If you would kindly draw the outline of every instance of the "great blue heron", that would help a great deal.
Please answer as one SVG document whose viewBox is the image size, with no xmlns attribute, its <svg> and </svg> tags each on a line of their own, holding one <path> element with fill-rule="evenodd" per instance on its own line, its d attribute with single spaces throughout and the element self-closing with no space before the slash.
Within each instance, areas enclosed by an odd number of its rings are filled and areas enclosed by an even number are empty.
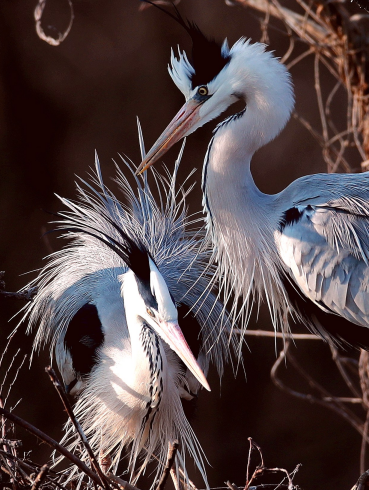
<svg viewBox="0 0 369 490">
<path fill-rule="evenodd" d="M 177 11 L 176 15 L 170 13 L 191 35 L 193 44 L 191 64 L 184 52 L 179 52 L 178 58 L 172 53 L 169 72 L 174 82 L 186 97 L 186 102 L 153 146 L 137 171 L 142 172 L 155 162 L 176 142 L 219 115 L 232 104 L 240 100 L 246 103 L 245 109 L 227 118 L 216 127 L 205 157 L 202 186 L 208 233 L 212 238 L 219 276 L 226 291 L 233 290 L 237 299 L 241 298 L 244 313 L 247 318 L 253 302 L 266 298 L 274 328 L 287 326 L 286 317 L 290 313 L 324 338 L 330 338 L 338 342 L 345 341 L 369 349 L 369 174 L 319 174 L 306 176 L 296 180 L 279 194 L 271 195 L 263 194 L 255 185 L 250 169 L 250 162 L 254 153 L 277 136 L 289 120 L 294 104 L 293 88 L 290 75 L 285 66 L 266 49 L 266 45 L 241 38 L 230 50 L 226 41 L 221 45 L 205 36 L 196 25 L 185 21 Z"/>
<path fill-rule="evenodd" d="M 39 292 L 25 313 L 29 321 L 28 330 L 38 327 L 34 345 L 36 351 L 47 342 L 53 351 L 67 391 L 77 397 L 75 412 L 93 448 L 103 456 L 109 455 L 113 468 L 118 464 L 122 450 L 131 444 L 129 465 L 132 481 L 136 481 L 153 456 L 157 463 L 157 475 L 162 471 L 170 440 L 179 439 L 181 448 L 177 456 L 178 463 L 184 470 L 184 452 L 190 452 L 206 483 L 206 477 L 201 448 L 184 414 L 181 398 L 189 400 L 195 397 L 201 385 L 210 390 L 206 377 L 210 361 L 214 362 L 220 375 L 229 352 L 229 328 L 223 306 L 209 289 L 214 271 L 208 267 L 209 251 L 202 242 L 203 232 L 186 215 L 186 196 L 190 189 L 176 188 L 176 177 L 180 156 L 174 174 L 166 180 L 156 177 L 159 200 L 155 199 L 146 179 L 142 182 L 136 177 L 137 191 L 133 189 L 117 166 L 117 180 L 128 201 L 128 205 L 122 205 L 103 183 L 97 156 L 94 186 L 82 181 L 83 186 L 78 186 L 79 201 L 61 200 L 68 210 L 59 214 L 59 228 L 71 242 L 66 248 L 54 253 L 33 284 L 38 284 Z M 78 445 L 71 424 L 64 439 L 73 450 Z M 193 355 L 178 325 L 184 325 L 184 335 L 197 343 L 197 361 Z M 137 469 L 137 456 L 144 458 Z"/>
</svg>

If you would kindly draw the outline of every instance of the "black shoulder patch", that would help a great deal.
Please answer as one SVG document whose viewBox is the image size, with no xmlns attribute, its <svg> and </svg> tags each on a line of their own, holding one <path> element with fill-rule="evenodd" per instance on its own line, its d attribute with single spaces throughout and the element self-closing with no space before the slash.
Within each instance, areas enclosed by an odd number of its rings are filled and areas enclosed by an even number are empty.
<svg viewBox="0 0 369 490">
<path fill-rule="evenodd" d="M 281 233 L 285 227 L 296 223 L 299 221 L 303 213 L 302 211 L 295 207 L 293 207 L 284 212 L 279 222 L 279 229 Z"/>
<path fill-rule="evenodd" d="M 82 377 L 88 375 L 97 361 L 97 350 L 104 341 L 104 336 L 101 323 L 98 315 L 97 308 L 91 304 L 85 304 L 74 316 L 70 322 L 64 340 L 65 347 L 70 352 L 75 372 Z"/>
</svg>

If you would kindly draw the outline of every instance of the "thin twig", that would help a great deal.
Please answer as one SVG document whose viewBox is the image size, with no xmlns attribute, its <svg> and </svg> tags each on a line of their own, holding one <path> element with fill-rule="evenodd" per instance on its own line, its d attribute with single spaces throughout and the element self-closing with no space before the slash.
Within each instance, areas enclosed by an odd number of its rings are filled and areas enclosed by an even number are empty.
<svg viewBox="0 0 369 490">
<path fill-rule="evenodd" d="M 356 397 L 362 399 L 362 397 L 359 391 L 355 387 L 344 366 L 342 362 L 341 357 L 338 352 L 338 351 L 330 341 L 329 346 L 332 354 L 332 358 L 336 365 L 340 373 L 346 384 L 351 391 L 354 395 Z"/>
<path fill-rule="evenodd" d="M 363 435 L 361 444 L 360 457 L 360 471 L 362 474 L 365 470 L 366 451 L 368 442 L 367 442 L 369 423 L 369 409 L 368 409 L 365 422 L 363 428 Z"/>
<path fill-rule="evenodd" d="M 45 479 L 49 471 L 49 469 L 48 465 L 44 464 L 41 468 L 35 479 L 33 484 L 31 490 L 38 490 L 38 489 Z"/>
<path fill-rule="evenodd" d="M 19 425 L 43 441 L 51 447 L 56 450 L 61 454 L 68 459 L 95 482 L 100 485 L 100 479 L 96 473 L 95 473 L 86 465 L 78 458 L 62 446 L 49 436 L 26 421 L 5 409 L 0 407 L 0 412 L 5 418 L 10 420 L 16 424 Z"/>
<path fill-rule="evenodd" d="M 124 480 L 123 480 L 112 473 L 111 472 L 107 474 L 107 476 L 110 481 L 116 484 L 121 488 L 125 490 L 139 490 L 138 488 L 132 485 L 128 482 Z"/>
<path fill-rule="evenodd" d="M 285 349 L 281 351 L 271 370 L 271 378 L 275 385 L 285 392 L 293 396 L 309 402 L 318 404 L 330 409 L 342 417 L 353 427 L 357 430 L 362 437 L 364 437 L 369 444 L 369 437 L 363 433 L 363 425 L 360 420 L 352 411 L 347 409 L 338 399 L 331 395 L 308 375 L 298 364 L 291 354 L 287 356 L 290 361 L 298 371 L 306 380 L 310 386 L 320 391 L 322 398 L 319 398 L 311 394 L 307 394 L 295 391 L 287 386 L 278 378 L 277 373 L 279 367 L 283 362 L 286 357 L 289 347 L 289 341 L 285 344 Z M 323 398 L 326 398 L 330 401 L 327 401 Z"/>
<path fill-rule="evenodd" d="M 109 490 L 109 484 L 105 476 L 100 467 L 89 443 L 83 431 L 83 430 L 75 416 L 72 408 L 67 397 L 63 387 L 60 382 L 55 372 L 51 366 L 45 367 L 45 369 L 58 393 L 61 399 L 66 411 L 74 426 L 88 454 L 92 464 L 101 481 L 103 487 L 107 490 Z"/>
<path fill-rule="evenodd" d="M 0 438 L 0 444 L 5 444 L 10 447 L 17 448 L 23 447 L 22 446 L 22 441 L 20 440 L 13 440 Z"/>
<path fill-rule="evenodd" d="M 323 340 L 319 336 L 312 334 L 289 334 L 281 332 L 277 332 L 265 330 L 260 330 L 262 329 L 256 330 L 248 329 L 244 330 L 235 328 L 231 331 L 236 334 L 240 334 L 250 336 L 262 337 L 271 338 L 277 338 L 285 340 L 289 338 L 293 340 L 297 339 L 300 340 Z"/>
<path fill-rule="evenodd" d="M 36 296 L 38 289 L 37 287 L 32 287 L 26 290 L 25 290 L 18 292 L 9 292 L 5 291 L 5 284 L 4 279 L 5 271 L 0 271 L 0 296 L 4 297 L 5 298 L 11 298 L 21 300 L 25 300 L 30 301 Z"/>
<path fill-rule="evenodd" d="M 35 26 L 38 37 L 52 46 L 57 46 L 61 44 L 65 39 L 68 35 L 72 27 L 74 18 L 74 12 L 73 5 L 71 0 L 66 0 L 69 6 L 70 12 L 70 19 L 67 27 L 63 33 L 59 32 L 56 37 L 47 36 L 41 25 L 43 12 L 46 5 L 46 0 L 39 0 L 34 12 Z"/>
<path fill-rule="evenodd" d="M 4 297 L 5 298 L 10 298 L 19 300 L 23 300 L 30 301 L 36 296 L 37 292 L 37 287 L 33 287 L 29 289 L 24 291 L 16 292 L 9 292 L 0 290 L 0 296 Z"/>
<path fill-rule="evenodd" d="M 176 439 L 173 443 L 169 443 L 167 457 L 166 464 L 164 468 L 160 479 L 157 486 L 156 490 L 163 490 L 164 487 L 166 483 L 175 459 L 176 454 L 178 449 L 179 443 Z"/>
</svg>

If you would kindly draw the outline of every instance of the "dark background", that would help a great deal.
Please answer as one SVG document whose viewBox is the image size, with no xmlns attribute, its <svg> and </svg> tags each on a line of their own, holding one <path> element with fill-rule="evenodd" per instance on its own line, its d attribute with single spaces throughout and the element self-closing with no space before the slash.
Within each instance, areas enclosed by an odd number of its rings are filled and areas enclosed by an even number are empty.
<svg viewBox="0 0 369 490">
<path fill-rule="evenodd" d="M 37 37 L 33 17 L 36 0 L 0 0 L 0 270 L 6 270 L 7 290 L 17 290 L 36 274 L 21 276 L 26 272 L 41 268 L 45 255 L 61 246 L 61 242 L 51 235 L 47 240 L 41 237 L 50 219 L 44 210 L 59 211 L 60 205 L 53 193 L 71 198 L 75 196 L 75 175 L 85 177 L 97 149 L 106 183 L 115 189 L 109 178 L 115 175 L 112 159 L 123 153 L 139 164 L 136 116 L 141 120 L 147 147 L 152 144 L 183 103 L 183 97 L 172 82 L 167 72 L 171 46 L 190 49 L 190 42 L 182 28 L 153 8 L 140 12 L 137 0 L 79 0 L 74 2 L 75 20 L 69 36 L 59 47 L 52 47 Z M 360 437 L 338 416 L 324 409 L 290 397 L 280 392 L 270 381 L 269 372 L 277 354 L 273 339 L 249 338 L 249 350 L 245 349 L 245 368 L 247 380 L 242 372 L 234 379 L 230 368 L 220 384 L 214 375 L 209 379 L 213 392 L 201 394 L 193 426 L 211 465 L 207 468 L 211 487 L 220 486 L 228 479 L 242 486 L 245 480 L 249 435 L 262 447 L 266 465 L 284 467 L 291 471 L 299 462 L 303 465 L 295 481 L 304 489 L 350 489 L 359 475 Z M 326 170 L 319 147 L 298 121 L 292 120 L 280 137 L 259 152 L 253 160 L 253 172 L 257 183 L 263 192 L 277 193 L 298 176 Z M 30 370 L 25 365 L 13 389 L 9 406 L 23 398 L 15 412 L 59 440 L 63 423 L 66 419 L 56 395 L 43 370 L 49 359 L 46 353 L 35 359 Z M 253 11 L 238 6 L 228 7 L 223 0 L 183 0 L 179 6 L 182 13 L 197 23 L 209 35 L 221 40 L 227 37 L 231 45 L 241 36 L 260 40 L 260 25 Z M 321 341 L 299 341 L 293 350 L 310 372 L 335 395 L 349 396 L 330 358 L 329 349 Z M 195 166 L 197 185 L 191 197 L 191 211 L 201 210 L 201 166 L 214 124 L 210 124 L 192 135 L 187 143 L 181 170 L 183 177 Z M 320 129 L 310 60 L 292 69 L 298 112 Z M 0 299 L 0 345 L 2 349 L 18 319 L 9 320 L 21 307 L 20 301 Z M 45 11 L 43 25 L 53 25 L 62 30 L 67 26 L 69 10 L 66 0 L 49 0 Z M 24 436 L 25 450 L 32 450 L 32 458 L 43 463 L 49 455 L 49 449 L 30 436 Z M 32 336 L 26 337 L 19 333 L 4 360 L 1 379 L 16 347 L 20 346 L 23 352 L 30 352 Z M 270 31 L 270 43 L 277 56 L 282 56 L 289 43 L 278 31 Z M 296 389 L 307 389 L 294 376 L 292 366 L 287 365 L 284 375 Z M 256 328 L 272 329 L 267 313 L 263 310 Z M 177 146 L 166 155 L 165 160 L 171 169 L 177 150 Z M 323 83 L 330 84 L 328 75 L 323 73 Z M 190 476 L 197 478 L 189 461 Z M 338 103 L 337 118 L 344 115 Z"/>
</svg>

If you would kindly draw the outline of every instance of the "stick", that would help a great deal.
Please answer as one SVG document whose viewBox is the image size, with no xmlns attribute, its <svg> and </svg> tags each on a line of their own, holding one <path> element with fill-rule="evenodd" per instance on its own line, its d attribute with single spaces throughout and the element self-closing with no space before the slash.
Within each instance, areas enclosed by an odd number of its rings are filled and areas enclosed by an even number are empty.
<svg viewBox="0 0 369 490">
<path fill-rule="evenodd" d="M 96 473 L 95 473 L 86 465 L 78 458 L 62 446 L 49 436 L 26 421 L 5 409 L 0 407 L 0 414 L 9 419 L 16 424 L 19 425 L 43 441 L 51 447 L 56 450 L 61 454 L 68 459 L 96 483 L 100 486 L 100 479 Z"/>
<path fill-rule="evenodd" d="M 226 483 L 228 488 L 231 490 L 239 490 L 239 489 L 235 484 L 230 482 L 231 481 L 227 481 Z"/>
<path fill-rule="evenodd" d="M 294 340 L 296 339 L 305 340 L 323 340 L 319 336 L 312 334 L 283 334 L 282 332 L 278 332 L 262 330 L 253 330 L 245 329 L 247 330 L 233 329 L 234 333 L 238 334 L 242 333 L 242 335 L 254 336 L 261 337 L 268 337 L 275 338 L 288 339 L 290 338 Z"/>
<path fill-rule="evenodd" d="M 99 476 L 103 487 L 107 490 L 110 488 L 109 484 L 98 463 L 90 445 L 80 425 L 73 412 L 73 410 L 70 404 L 63 387 L 60 382 L 55 372 L 50 365 L 44 369 L 49 376 L 54 385 L 71 420 L 78 433 L 85 448 L 90 458 L 92 465 Z"/>
<path fill-rule="evenodd" d="M 33 483 L 31 490 L 38 490 L 38 489 L 46 477 L 48 473 L 49 469 L 48 465 L 44 464 L 36 477 Z"/>
<path fill-rule="evenodd" d="M 4 279 L 5 271 L 0 271 L 0 295 L 6 298 L 11 298 L 30 301 L 34 298 L 37 293 L 38 289 L 38 287 L 32 287 L 27 290 L 22 291 L 18 292 L 8 292 L 4 290 L 5 288 L 5 284 Z"/>
<path fill-rule="evenodd" d="M 22 447 L 22 441 L 20 440 L 12 440 L 8 439 L 0 438 L 0 444 L 4 444 L 10 447 L 14 448 L 18 448 Z"/>
<path fill-rule="evenodd" d="M 128 482 L 122 479 L 111 473 L 107 473 L 109 474 L 107 475 L 110 480 L 115 483 L 120 487 L 121 487 L 125 490 L 139 490 L 138 488 L 132 485 Z"/>
<path fill-rule="evenodd" d="M 34 287 L 27 290 L 19 292 L 9 292 L 0 290 L 0 295 L 6 298 L 11 298 L 19 300 L 25 300 L 29 301 L 33 299 L 37 293 L 37 287 Z"/>
<path fill-rule="evenodd" d="M 172 442 L 174 443 L 169 443 L 167 458 L 165 467 L 162 473 L 161 477 L 157 486 L 156 490 L 163 490 L 164 487 L 166 483 L 175 459 L 176 453 L 178 449 L 179 444 L 178 440 L 176 440 Z"/>
</svg>

